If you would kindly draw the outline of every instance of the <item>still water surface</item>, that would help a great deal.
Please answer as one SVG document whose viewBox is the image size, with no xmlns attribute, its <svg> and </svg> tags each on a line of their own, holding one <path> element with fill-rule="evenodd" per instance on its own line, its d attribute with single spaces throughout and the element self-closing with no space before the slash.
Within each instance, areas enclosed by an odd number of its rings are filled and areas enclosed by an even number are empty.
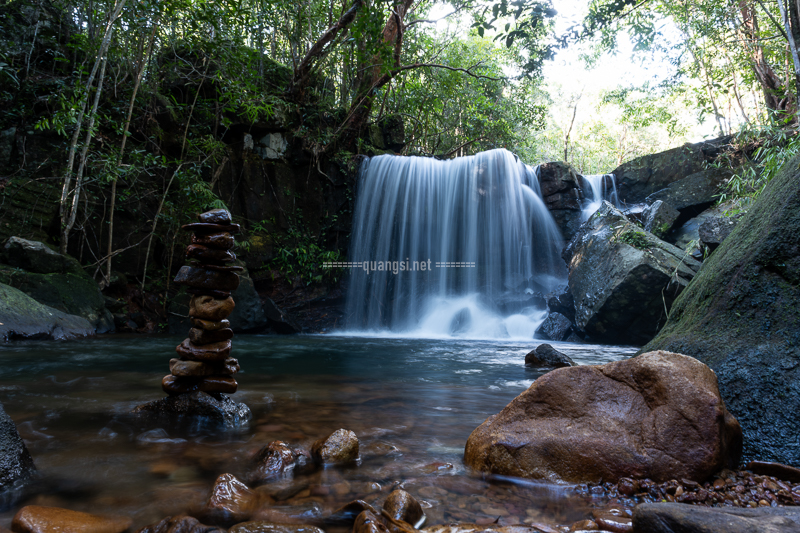
<svg viewBox="0 0 800 533">
<path fill-rule="evenodd" d="M 538 343 L 316 336 L 285 337 L 242 335 L 235 337 L 233 355 L 240 360 L 239 392 L 232 397 L 249 405 L 254 415 L 249 428 L 235 435 L 184 435 L 171 428 L 151 429 L 135 427 L 126 416 L 135 406 L 164 396 L 159 385 L 181 336 L 111 336 L 92 340 L 67 342 L 31 341 L 0 344 L 0 402 L 16 422 L 42 476 L 33 494 L 0 516 L 0 526 L 8 527 L 15 510 L 22 504 L 56 505 L 83 511 L 131 515 L 135 528 L 202 506 L 217 476 L 229 472 L 244 477 L 250 456 L 274 439 L 308 449 L 313 441 L 343 427 L 356 432 L 361 442 L 361 464 L 351 468 L 330 468 L 281 481 L 277 506 L 292 514 L 325 514 L 358 497 L 378 504 L 399 484 L 424 503 L 429 525 L 454 521 L 484 522 L 499 517 L 500 523 L 540 522 L 554 524 L 578 520 L 586 514 L 588 503 L 570 495 L 569 488 L 486 478 L 468 471 L 463 464 L 463 446 L 471 431 L 524 390 L 543 372 L 524 368 L 524 355 Z M 580 364 L 599 364 L 631 356 L 637 348 L 552 343 Z"/>
</svg>

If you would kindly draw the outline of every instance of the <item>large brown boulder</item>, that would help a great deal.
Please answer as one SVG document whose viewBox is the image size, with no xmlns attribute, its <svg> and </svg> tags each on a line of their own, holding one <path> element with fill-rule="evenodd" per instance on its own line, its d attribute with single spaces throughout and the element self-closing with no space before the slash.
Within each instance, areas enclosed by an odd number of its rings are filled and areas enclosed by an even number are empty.
<svg viewBox="0 0 800 533">
<path fill-rule="evenodd" d="M 720 469 L 737 465 L 741 451 L 742 435 L 738 422 L 728 413 L 718 391 L 716 376 L 707 366 L 690 357 L 658 350 L 626 360 L 595 366 L 579 366 L 554 370 L 537 379 L 531 387 L 516 398 L 498 414 L 490 417 L 470 435 L 465 448 L 465 462 L 474 469 L 499 474 L 561 482 L 583 482 L 616 481 L 623 477 L 644 478 L 660 481 L 685 478 L 701 482 Z"/>
</svg>

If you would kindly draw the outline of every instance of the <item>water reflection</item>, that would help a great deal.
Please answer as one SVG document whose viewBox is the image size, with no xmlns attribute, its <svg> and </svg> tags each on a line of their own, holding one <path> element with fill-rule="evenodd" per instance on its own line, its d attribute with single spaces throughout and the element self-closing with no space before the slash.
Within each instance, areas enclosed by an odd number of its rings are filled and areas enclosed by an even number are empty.
<svg viewBox="0 0 800 533">
<path fill-rule="evenodd" d="M 245 476 L 249 457 L 274 439 L 307 449 L 314 440 L 344 426 L 360 437 L 362 462 L 357 468 L 327 469 L 300 475 L 272 488 L 280 494 L 278 505 L 296 509 L 293 513 L 313 507 L 327 513 L 356 498 L 380 503 L 393 487 L 401 486 L 423 501 L 430 523 L 495 519 L 508 524 L 530 520 L 564 524 L 584 513 L 583 503 L 568 497 L 569 489 L 505 479 L 482 479 L 465 470 L 462 460 L 464 443 L 472 430 L 530 385 L 542 372 L 524 368 L 524 356 L 536 343 L 364 338 L 321 336 L 290 337 L 237 336 L 233 349 L 242 366 L 239 392 L 232 397 L 249 405 L 255 417 L 249 430 L 239 435 L 192 436 L 175 432 L 173 428 L 138 428 L 125 416 L 134 406 L 163 396 L 159 386 L 180 337 L 111 337 L 79 342 L 19 342 L 0 346 L 0 401 L 16 422 L 43 476 L 25 503 L 61 506 L 84 511 L 132 515 L 135 528 L 196 507 L 204 502 L 215 477 L 224 472 Z M 560 344 L 556 346 L 580 364 L 603 363 L 632 355 L 636 348 Z M 0 514 L 0 526 L 8 527 L 13 511 Z"/>
</svg>

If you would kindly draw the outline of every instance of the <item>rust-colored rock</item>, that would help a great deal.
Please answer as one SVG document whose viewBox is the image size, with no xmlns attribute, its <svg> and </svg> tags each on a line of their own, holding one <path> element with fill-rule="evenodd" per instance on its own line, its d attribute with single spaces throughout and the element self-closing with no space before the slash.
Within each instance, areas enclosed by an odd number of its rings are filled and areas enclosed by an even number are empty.
<svg viewBox="0 0 800 533">
<path fill-rule="evenodd" d="M 357 516 L 353 528 L 353 533 L 388 533 L 389 531 L 387 527 L 382 523 L 378 516 L 369 511 L 364 511 Z"/>
<path fill-rule="evenodd" d="M 762 475 L 774 476 L 782 480 L 789 481 L 793 483 L 800 483 L 800 468 L 790 466 L 779 463 L 762 461 L 751 461 L 747 464 L 746 469 L 751 471 L 755 474 Z"/>
<path fill-rule="evenodd" d="M 239 278 L 235 273 L 222 271 L 218 271 L 188 266 L 182 266 L 175 278 L 174 282 L 179 285 L 185 285 L 196 288 L 230 291 L 235 290 L 239 285 Z"/>
<path fill-rule="evenodd" d="M 195 346 L 189 339 L 185 339 L 175 350 L 183 359 L 205 362 L 223 362 L 229 357 L 231 350 L 231 340 L 227 340 L 200 346 Z"/>
<path fill-rule="evenodd" d="M 197 328 L 202 329 L 206 331 L 219 331 L 225 329 L 230 328 L 230 323 L 228 320 L 214 321 L 209 321 L 201 319 L 196 319 L 192 318 L 191 321 L 192 325 Z"/>
<path fill-rule="evenodd" d="M 189 313 L 191 317 L 212 321 L 220 321 L 226 318 L 232 313 L 235 306 L 233 298 L 218 299 L 207 295 L 198 295 L 191 297 Z"/>
<path fill-rule="evenodd" d="M 146 526 L 136 533 L 226 533 L 217 527 L 205 525 L 199 522 L 196 518 L 185 515 L 179 515 L 175 516 L 169 516 L 156 523 Z"/>
<path fill-rule="evenodd" d="M 200 361 L 183 360 L 174 358 L 170 360 L 170 372 L 173 376 L 192 377 L 202 377 L 216 375 L 232 375 L 237 373 L 240 369 L 238 361 L 234 358 L 227 358 L 221 364 L 198 362 Z"/>
<path fill-rule="evenodd" d="M 218 232 L 216 233 L 198 235 L 196 234 L 192 236 L 192 244 L 198 244 L 221 250 L 229 250 L 233 248 L 235 242 L 234 238 L 230 233 L 224 232 Z"/>
<path fill-rule="evenodd" d="M 359 447 L 359 442 L 357 437 L 354 432 L 344 429 L 339 429 L 323 439 L 318 440 L 312 445 L 311 454 L 316 461 L 327 464 L 344 464 L 353 462 L 358 459 Z"/>
<path fill-rule="evenodd" d="M 233 262 L 236 258 L 235 254 L 229 250 L 217 249 L 202 245 L 196 244 L 190 244 L 186 250 L 186 258 L 199 260 L 200 262 L 211 261 L 222 263 Z"/>
<path fill-rule="evenodd" d="M 200 346 L 227 340 L 233 338 L 233 330 L 228 328 L 211 331 L 193 327 L 189 332 L 189 339 L 195 346 Z"/>
<path fill-rule="evenodd" d="M 232 220 L 230 213 L 224 209 L 214 209 L 197 215 L 198 220 L 200 223 L 221 224 L 228 225 L 226 224 L 231 224 Z"/>
<path fill-rule="evenodd" d="M 294 524 L 278 523 L 258 520 L 240 523 L 230 528 L 229 533 L 325 533 L 321 528 L 306 524 Z"/>
<path fill-rule="evenodd" d="M 407 492 L 401 489 L 395 489 L 387 498 L 383 505 L 383 509 L 395 520 L 402 520 L 416 527 L 420 526 L 419 522 L 423 519 L 424 513 L 421 506 L 417 500 Z"/>
<path fill-rule="evenodd" d="M 270 498 L 264 494 L 250 490 L 246 485 L 231 474 L 223 474 L 217 478 L 204 510 L 203 515 L 206 520 L 214 524 L 227 526 L 248 520 L 262 505 L 270 504 Z"/>
<path fill-rule="evenodd" d="M 261 448 L 253 458 L 253 469 L 250 476 L 250 481 L 254 483 L 261 483 L 281 476 L 295 467 L 300 454 L 292 449 L 282 441 L 275 441 Z"/>
<path fill-rule="evenodd" d="M 184 231 L 191 231 L 197 234 L 209 234 L 221 232 L 233 233 L 239 233 L 241 229 L 240 225 L 236 224 L 223 224 L 201 223 L 192 223 L 181 226 Z"/>
<path fill-rule="evenodd" d="M 120 533 L 128 529 L 133 522 L 129 517 L 113 516 L 107 517 L 60 508 L 31 505 L 19 509 L 12 522 L 12 530 L 16 533 Z"/>
<path fill-rule="evenodd" d="M 581 366 L 557 369 L 537 379 L 531 387 L 516 398 L 498 414 L 489 418 L 470 435 L 465 448 L 465 462 L 475 469 L 499 474 L 566 482 L 616 481 L 623 477 L 652 479 L 658 481 L 683 478 L 702 482 L 721 469 L 735 467 L 741 454 L 742 436 L 740 425 L 727 410 L 720 396 L 715 375 L 707 366 L 688 356 L 658 350 L 631 359 L 595 366 Z"/>
<path fill-rule="evenodd" d="M 183 394 L 196 391 L 210 393 L 226 393 L 231 394 L 236 392 L 238 385 L 235 379 L 229 376 L 186 377 L 169 374 L 162 379 L 162 389 L 169 394 Z"/>
<path fill-rule="evenodd" d="M 201 289 L 189 287 L 186 290 L 187 293 L 193 295 L 207 295 L 212 296 L 216 298 L 223 299 L 228 297 L 231 295 L 230 291 L 220 291 L 212 289 Z"/>
</svg>

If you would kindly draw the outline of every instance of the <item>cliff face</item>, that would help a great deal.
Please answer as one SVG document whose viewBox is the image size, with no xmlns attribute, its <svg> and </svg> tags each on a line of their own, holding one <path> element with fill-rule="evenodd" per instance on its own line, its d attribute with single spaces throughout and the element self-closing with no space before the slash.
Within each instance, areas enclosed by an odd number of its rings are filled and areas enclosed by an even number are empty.
<svg viewBox="0 0 800 533">
<path fill-rule="evenodd" d="M 800 407 L 800 287 L 800 158 L 794 158 L 769 184 L 752 208 L 706 262 L 700 272 L 674 303 L 667 323 L 660 333 L 641 351 L 668 350 L 692 356 L 709 365 L 717 374 L 723 399 L 733 415 L 740 421 L 744 432 L 746 457 L 777 461 L 796 465 L 800 464 L 800 427 L 796 422 Z"/>
</svg>

